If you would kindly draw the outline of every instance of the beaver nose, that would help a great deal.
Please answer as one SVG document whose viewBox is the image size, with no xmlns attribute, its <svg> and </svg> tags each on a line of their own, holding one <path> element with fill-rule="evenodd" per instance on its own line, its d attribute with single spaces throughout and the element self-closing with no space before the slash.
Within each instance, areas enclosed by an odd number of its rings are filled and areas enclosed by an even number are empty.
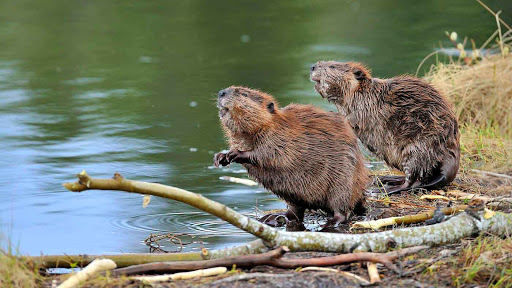
<svg viewBox="0 0 512 288">
<path fill-rule="evenodd" d="M 315 71 L 315 70 L 317 66 L 317 64 L 313 64 L 310 69 L 311 71 Z"/>
<path fill-rule="evenodd" d="M 219 91 L 218 96 L 219 98 L 223 97 L 227 94 L 226 90 L 228 89 L 224 89 L 224 90 Z"/>
</svg>

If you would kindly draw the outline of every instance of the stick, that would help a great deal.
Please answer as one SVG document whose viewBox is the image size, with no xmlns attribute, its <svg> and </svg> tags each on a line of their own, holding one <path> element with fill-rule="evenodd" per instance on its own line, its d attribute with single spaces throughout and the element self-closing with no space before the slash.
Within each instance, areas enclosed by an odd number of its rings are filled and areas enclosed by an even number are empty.
<svg viewBox="0 0 512 288">
<path fill-rule="evenodd" d="M 367 265 L 368 272 L 370 279 L 370 283 L 372 284 L 381 282 L 381 279 L 379 274 L 378 269 L 376 264 L 372 262 L 368 262 Z"/>
<path fill-rule="evenodd" d="M 398 217 L 392 217 L 375 220 L 369 221 L 364 221 L 356 222 L 352 225 L 351 229 L 358 228 L 364 228 L 368 229 L 377 230 L 383 227 L 391 226 L 395 225 L 404 225 L 416 223 L 420 223 L 432 218 L 434 215 L 434 211 L 430 211 L 422 213 L 413 215 L 409 215 Z M 462 211 L 467 208 L 467 205 L 459 205 L 461 206 L 443 208 L 443 213 L 446 215 L 452 215 L 455 213 Z"/>
<path fill-rule="evenodd" d="M 71 266 L 84 267 L 97 258 L 107 258 L 113 260 L 117 265 L 117 267 L 125 267 L 135 265 L 155 262 L 174 261 L 189 261 L 209 259 L 214 255 L 214 257 L 224 257 L 232 255 L 237 255 L 258 254 L 269 250 L 260 239 L 242 245 L 220 250 L 210 250 L 204 249 L 200 252 L 176 253 L 144 253 L 134 254 L 134 253 L 106 255 L 49 255 L 29 257 L 30 256 L 20 257 L 20 258 L 33 261 L 40 266 L 46 268 L 70 268 Z"/>
<path fill-rule="evenodd" d="M 394 201 L 377 199 L 371 198 L 367 198 L 368 201 L 385 203 L 386 204 L 390 204 L 403 205 L 419 207 L 424 208 L 428 208 L 435 209 L 436 207 L 425 205 L 416 204 L 412 203 L 403 203 Z"/>
<path fill-rule="evenodd" d="M 225 267 L 231 267 L 235 265 L 238 267 L 252 267 L 264 265 L 288 269 L 294 269 L 299 267 L 314 266 L 330 266 L 361 261 L 369 261 L 383 264 L 389 269 L 393 271 L 398 271 L 395 265 L 391 262 L 400 257 L 418 252 L 429 247 L 427 246 L 420 246 L 403 249 L 386 253 L 375 253 L 367 252 L 338 255 L 330 257 L 312 258 L 307 259 L 299 258 L 282 258 L 282 256 L 290 250 L 287 247 L 283 246 L 269 252 L 257 255 L 248 255 L 236 257 L 230 257 L 212 260 L 181 262 L 166 262 L 137 265 L 125 268 L 117 269 L 113 272 L 113 275 L 128 275 L 177 272 L 194 270 L 220 266 Z"/>
<path fill-rule="evenodd" d="M 81 282 L 85 281 L 93 276 L 98 273 L 103 271 L 115 269 L 116 267 L 116 263 L 109 259 L 95 259 L 86 267 L 82 270 L 73 275 L 57 287 L 60 288 L 70 288 L 77 287 Z"/>
<path fill-rule="evenodd" d="M 475 173 L 492 176 L 500 178 L 503 178 L 508 180 L 512 180 L 512 176 L 504 174 L 497 173 L 488 171 L 479 170 L 475 169 L 471 169 L 470 171 Z"/>
<path fill-rule="evenodd" d="M 496 17 L 496 13 L 492 10 L 480 0 L 477 0 L 477 2 L 481 5 L 494 16 Z M 501 18 L 499 19 L 501 24 L 502 24 L 510 30 L 512 29 L 510 26 L 508 26 L 506 22 L 504 22 Z"/>
<path fill-rule="evenodd" d="M 159 282 L 182 280 L 192 279 L 192 278 L 212 276 L 223 274 L 227 272 L 227 268 L 223 267 L 214 267 L 216 268 L 203 269 L 194 271 L 177 273 L 173 274 L 165 275 L 151 276 L 147 276 L 133 277 L 133 279 L 141 281 L 145 283 L 151 284 Z"/>
</svg>

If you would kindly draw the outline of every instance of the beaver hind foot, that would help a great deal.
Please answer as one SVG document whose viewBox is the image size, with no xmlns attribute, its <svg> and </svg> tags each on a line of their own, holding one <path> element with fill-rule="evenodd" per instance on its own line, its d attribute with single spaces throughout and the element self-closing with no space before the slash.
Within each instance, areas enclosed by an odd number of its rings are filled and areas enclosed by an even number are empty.
<svg viewBox="0 0 512 288">
<path fill-rule="evenodd" d="M 389 187 L 384 187 L 385 193 L 389 195 L 398 193 L 414 189 L 422 189 L 431 190 L 438 189 L 447 185 L 447 177 L 441 174 L 437 178 L 430 182 L 426 184 L 422 184 L 418 181 L 413 182 L 405 180 L 402 184 L 393 184 Z M 383 192 L 382 188 L 378 188 L 373 191 L 376 192 Z M 388 184 L 393 182 L 387 182 Z"/>
</svg>

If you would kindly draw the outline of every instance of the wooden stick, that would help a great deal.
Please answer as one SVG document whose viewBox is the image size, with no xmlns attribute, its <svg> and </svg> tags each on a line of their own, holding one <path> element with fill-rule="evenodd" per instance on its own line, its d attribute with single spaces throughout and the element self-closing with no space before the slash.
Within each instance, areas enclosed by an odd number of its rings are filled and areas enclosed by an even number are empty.
<svg viewBox="0 0 512 288">
<path fill-rule="evenodd" d="M 281 257 L 289 250 L 285 245 L 269 252 L 257 255 L 249 255 L 234 257 L 228 257 L 219 259 L 200 261 L 174 262 L 165 262 L 136 265 L 129 267 L 117 269 L 113 272 L 113 275 L 130 275 L 141 274 L 164 273 L 202 269 L 212 267 L 231 267 L 235 265 L 238 267 L 251 267 L 265 265 L 288 269 L 294 269 L 299 267 L 314 266 L 328 266 L 361 261 L 367 261 L 381 263 L 389 269 L 393 271 L 399 271 L 391 261 L 405 255 L 415 253 L 424 249 L 428 248 L 428 246 L 420 246 L 403 249 L 387 253 L 376 253 L 368 252 L 345 254 L 330 257 L 312 258 L 307 259 L 299 258 L 292 259 Z"/>
<path fill-rule="evenodd" d="M 477 0 L 477 2 L 481 5 L 494 16 L 496 17 L 496 13 L 492 10 L 480 0 Z M 506 22 L 504 22 L 500 17 L 500 20 L 501 24 L 502 24 L 510 30 L 512 29 L 510 26 L 508 26 Z"/>
<path fill-rule="evenodd" d="M 159 282 L 173 281 L 180 280 L 184 280 L 201 277 L 213 276 L 223 274 L 227 272 L 227 267 L 216 267 L 214 268 L 204 269 L 187 272 L 184 272 L 166 275 L 151 276 L 147 276 L 133 277 L 133 279 L 146 283 L 151 284 Z"/>
<path fill-rule="evenodd" d="M 70 277 L 58 286 L 58 288 L 71 288 L 76 287 L 82 282 L 103 271 L 115 269 L 116 267 L 116 263 L 109 259 L 96 259 L 91 262 L 88 266 L 83 269 Z"/>
<path fill-rule="evenodd" d="M 385 203 L 386 204 L 406 205 L 411 206 L 412 206 L 424 208 L 428 208 L 435 209 L 436 207 L 425 205 L 416 204 L 412 203 L 405 203 L 387 200 L 384 200 L 372 198 L 367 198 L 368 201 Z"/>
<path fill-rule="evenodd" d="M 492 176 L 500 178 L 503 178 L 508 180 L 512 180 L 512 176 L 504 174 L 497 173 L 488 171 L 479 170 L 475 169 L 471 169 L 470 171 L 475 173 L 480 174 Z"/>
<path fill-rule="evenodd" d="M 381 282 L 381 279 L 379 274 L 378 269 L 376 264 L 372 262 L 368 262 L 367 264 L 367 268 L 370 280 L 371 285 L 372 284 Z"/>
<path fill-rule="evenodd" d="M 434 211 L 430 211 L 426 212 L 413 215 L 409 215 L 397 217 L 392 217 L 375 220 L 369 221 L 364 221 L 356 222 L 352 225 L 351 229 L 358 228 L 362 228 L 376 230 L 381 229 L 379 228 L 395 225 L 403 225 L 416 223 L 420 223 L 432 218 L 434 215 Z M 467 205 L 459 205 L 461 206 L 443 208 L 443 213 L 446 215 L 451 215 L 461 211 L 464 211 L 467 207 Z"/>
</svg>

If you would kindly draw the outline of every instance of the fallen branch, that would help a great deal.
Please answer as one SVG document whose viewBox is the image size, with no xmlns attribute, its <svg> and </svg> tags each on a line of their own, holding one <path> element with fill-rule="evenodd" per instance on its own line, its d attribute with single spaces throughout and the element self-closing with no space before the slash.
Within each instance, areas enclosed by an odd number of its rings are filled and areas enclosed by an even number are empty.
<svg viewBox="0 0 512 288">
<path fill-rule="evenodd" d="M 389 269 L 396 272 L 398 271 L 395 265 L 391 262 L 400 257 L 420 251 L 429 247 L 427 246 L 422 246 L 407 248 L 396 251 L 385 253 L 376 253 L 368 252 L 345 254 L 330 257 L 312 258 L 281 258 L 289 249 L 285 246 L 263 254 L 255 255 L 248 255 L 201 261 L 175 262 L 165 262 L 144 264 L 118 269 L 113 272 L 114 275 L 126 275 L 145 274 L 168 273 L 182 271 L 187 271 L 215 267 L 231 267 L 235 265 L 238 267 L 251 267 L 263 265 L 271 266 L 288 269 L 294 269 L 299 267 L 314 266 L 330 266 L 361 261 L 366 261 L 384 264 Z"/>
<path fill-rule="evenodd" d="M 369 221 L 364 221 L 356 222 L 352 225 L 352 229 L 357 228 L 363 228 L 368 229 L 377 230 L 383 227 L 391 226 L 396 225 L 404 225 L 423 222 L 434 217 L 434 211 L 429 211 L 427 212 L 421 213 L 413 215 L 409 215 L 397 217 L 392 217 L 375 220 Z M 460 206 L 443 208 L 442 212 L 446 215 L 452 215 L 458 212 L 463 211 L 467 208 L 467 205 L 462 205 Z"/>
<path fill-rule="evenodd" d="M 424 245 L 432 246 L 456 242 L 462 238 L 472 236 L 482 231 L 486 231 L 498 235 L 503 235 L 512 230 L 512 218 L 510 214 L 497 212 L 490 220 L 482 217 L 484 211 L 478 211 L 471 214 L 461 213 L 441 223 L 427 226 L 405 228 L 374 233 L 358 234 L 348 234 L 305 232 L 295 232 L 281 231 L 247 217 L 221 204 L 194 193 L 181 189 L 164 185 L 130 180 L 125 179 L 118 174 L 112 179 L 101 179 L 91 178 L 84 171 L 78 175 L 79 181 L 74 183 L 68 183 L 62 184 L 69 190 L 79 192 L 90 189 L 105 190 L 115 190 L 141 194 L 146 194 L 176 200 L 188 204 L 211 214 L 261 239 L 261 242 L 254 241 L 249 244 L 228 249 L 208 251 L 210 253 L 192 253 L 195 258 L 199 256 L 203 259 L 213 259 L 241 255 L 260 253 L 264 251 L 264 246 L 271 248 L 282 246 L 288 246 L 291 251 L 320 251 L 327 252 L 348 253 L 354 251 L 386 252 L 390 246 L 405 247 Z M 29 257 L 40 261 L 41 257 Z"/>
<path fill-rule="evenodd" d="M 58 288 L 71 288 L 76 287 L 82 282 L 103 271 L 111 270 L 116 268 L 116 263 L 109 259 L 96 259 L 91 262 L 88 266 L 83 269 L 75 274 L 71 276 L 58 286 Z"/>
<path fill-rule="evenodd" d="M 184 280 L 201 277 L 214 276 L 226 273 L 228 268 L 222 267 L 214 267 L 216 268 L 203 269 L 194 271 L 177 273 L 173 274 L 165 275 L 151 276 L 147 276 L 133 277 L 133 279 L 146 283 L 151 284 L 161 282 Z"/>
<path fill-rule="evenodd" d="M 25 256 L 20 258 L 35 262 L 38 267 L 53 268 L 60 268 L 83 267 L 91 263 L 94 259 L 101 258 L 106 258 L 110 259 L 116 263 L 118 267 L 126 267 L 134 265 L 156 262 L 179 261 L 189 261 L 210 259 L 212 255 L 236 255 L 257 254 L 269 251 L 260 239 L 241 245 L 222 250 L 211 250 L 204 249 L 200 252 L 174 253 L 140 253 L 136 254 L 132 253 L 107 255 L 55 255 L 33 256 Z"/>
</svg>

